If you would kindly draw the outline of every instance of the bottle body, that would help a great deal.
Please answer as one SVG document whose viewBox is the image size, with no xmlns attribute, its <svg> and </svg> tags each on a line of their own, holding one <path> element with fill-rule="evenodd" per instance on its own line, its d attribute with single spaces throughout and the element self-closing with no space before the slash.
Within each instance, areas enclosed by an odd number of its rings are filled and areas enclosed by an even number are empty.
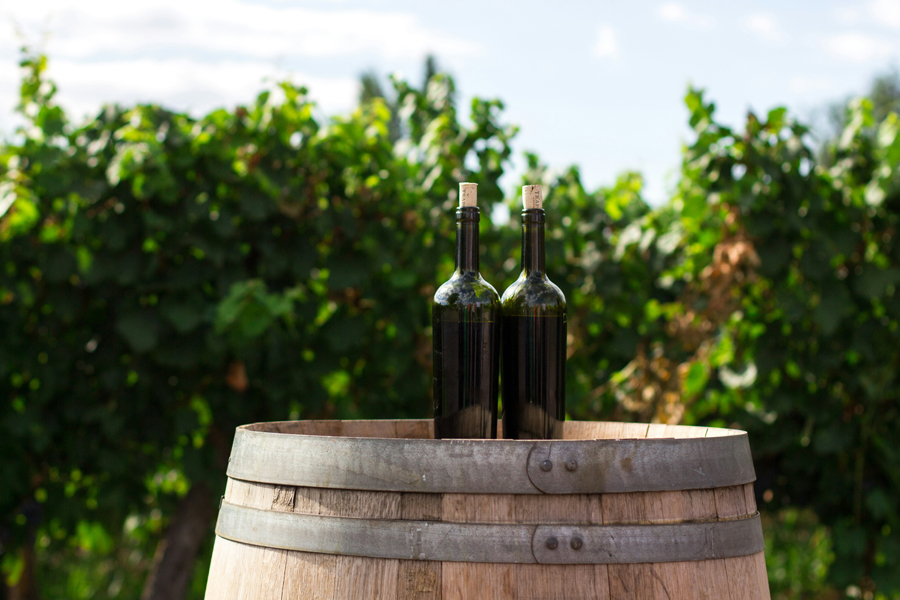
<svg viewBox="0 0 900 600">
<path fill-rule="evenodd" d="M 505 291 L 502 298 L 502 348 L 501 393 L 503 405 L 503 437 L 510 439 L 562 439 L 565 416 L 565 385 L 567 328 L 565 296 L 559 288 L 548 279 L 544 271 L 544 257 L 543 238 L 544 216 L 542 208 L 523 211 L 523 270 L 518 280 Z"/>
<path fill-rule="evenodd" d="M 497 420 L 500 335 L 499 307 L 492 305 L 471 305 L 463 307 L 448 306 L 435 302 L 433 309 L 434 405 L 435 439 L 456 438 L 497 438 Z"/>
<path fill-rule="evenodd" d="M 478 208 L 462 208 L 457 211 L 457 268 L 452 277 L 436 291 L 432 307 L 435 438 L 495 438 L 497 433 L 497 420 L 500 337 L 500 301 L 496 290 L 479 275 L 477 264 L 478 240 Z"/>
</svg>

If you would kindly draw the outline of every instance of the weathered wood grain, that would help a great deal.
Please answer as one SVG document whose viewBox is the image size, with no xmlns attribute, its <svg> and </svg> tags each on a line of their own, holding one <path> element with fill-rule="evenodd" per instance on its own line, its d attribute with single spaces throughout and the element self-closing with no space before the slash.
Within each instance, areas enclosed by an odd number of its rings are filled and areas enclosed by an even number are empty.
<svg viewBox="0 0 900 600">
<path fill-rule="evenodd" d="M 609 596 L 610 600 L 654 600 L 657 596 L 648 571 L 649 565 L 608 565 Z M 646 511 L 644 505 L 644 493 L 623 493 L 621 494 L 607 494 L 602 497 L 602 516 L 604 524 L 629 523 L 639 523 L 646 519 Z M 646 438 L 650 429 L 649 425 L 628 428 L 628 436 L 624 435 L 626 429 L 624 426 L 633 424 L 605 424 L 604 431 L 622 430 L 618 437 Z"/>
<path fill-rule="evenodd" d="M 288 552 L 286 558 L 283 594 L 279 600 L 334 600 L 335 590 L 337 556 L 302 552 Z M 340 516 L 343 496 L 339 490 L 299 487 L 294 489 L 294 513 L 330 516 Z"/>
<path fill-rule="evenodd" d="M 518 596 L 515 575 L 515 565 L 504 564 L 444 562 L 442 566 L 442 600 L 516 600 Z M 487 495 L 443 494 L 442 520 L 452 522 L 469 523 L 515 523 L 515 495 Z"/>
<path fill-rule="evenodd" d="M 622 566 L 610 565 L 610 594 L 612 599 L 654 599 L 658 598 L 717 599 L 729 597 L 729 584 L 725 577 L 725 563 L 721 560 L 705 561 L 661 563 Z M 715 496 L 712 490 L 681 491 L 607 495 L 603 497 L 604 521 L 608 523 L 674 523 L 678 522 L 711 520 L 717 518 Z M 687 427 L 656 424 L 648 426 L 647 437 L 666 438 L 706 437 L 707 429 L 700 427 Z"/>
<path fill-rule="evenodd" d="M 589 439 L 641 439 L 646 437 L 648 426 L 647 424 L 624 423 L 612 423 L 603 422 L 594 424 L 595 426 L 593 434 Z"/>
<path fill-rule="evenodd" d="M 442 594 L 442 562 L 434 561 L 403 560 L 399 562 L 398 581 L 398 600 L 441 600 Z M 419 520 L 440 521 L 442 518 L 443 506 L 441 494 L 403 493 L 401 497 L 400 510 L 401 518 L 405 520 Z"/>
<path fill-rule="evenodd" d="M 769 600 L 770 596 L 763 552 L 754 555 L 729 558 L 724 560 L 727 579 L 732 591 L 731 600 Z M 751 483 L 743 486 L 734 486 L 715 490 L 717 515 L 720 520 L 731 519 L 756 512 L 756 506 Z"/>
<path fill-rule="evenodd" d="M 525 564 L 516 566 L 519 600 L 608 600 L 609 594 L 608 569 L 606 565 L 550 565 Z M 561 496 L 533 496 L 521 495 L 515 496 L 515 522 L 520 523 L 537 524 L 556 523 L 579 524 L 602 524 L 601 497 L 595 494 L 574 494 Z M 559 543 L 569 543 L 563 539 Z"/>
<path fill-rule="evenodd" d="M 217 538 L 206 597 L 211 600 L 254 600 L 258 598 L 282 598 L 285 565 L 287 552 L 281 550 L 241 544 Z M 226 488 L 226 501 L 244 506 L 267 510 L 290 511 L 293 503 L 292 493 L 279 489 L 275 486 L 234 480 Z"/>
<path fill-rule="evenodd" d="M 354 600 L 364 598 L 397 598 L 399 560 L 349 556 L 337 556 L 336 577 L 334 600 Z M 401 494 L 390 492 L 365 492 L 349 490 L 342 490 L 341 516 L 368 518 L 400 519 Z"/>
</svg>

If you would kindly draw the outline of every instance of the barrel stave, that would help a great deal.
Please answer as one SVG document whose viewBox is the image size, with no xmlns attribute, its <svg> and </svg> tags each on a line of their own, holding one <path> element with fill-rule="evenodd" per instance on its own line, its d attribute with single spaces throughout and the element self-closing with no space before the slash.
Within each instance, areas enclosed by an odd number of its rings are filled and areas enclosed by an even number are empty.
<svg viewBox="0 0 900 600">
<path fill-rule="evenodd" d="M 413 560 L 399 560 L 398 587 L 398 599 L 403 600 L 441 600 L 443 596 L 442 591 L 442 563 L 437 561 Z M 424 520 L 431 521 L 441 521 L 443 517 L 443 497 L 438 494 L 412 493 L 402 493 L 401 498 L 401 518 L 410 521 Z"/>
</svg>

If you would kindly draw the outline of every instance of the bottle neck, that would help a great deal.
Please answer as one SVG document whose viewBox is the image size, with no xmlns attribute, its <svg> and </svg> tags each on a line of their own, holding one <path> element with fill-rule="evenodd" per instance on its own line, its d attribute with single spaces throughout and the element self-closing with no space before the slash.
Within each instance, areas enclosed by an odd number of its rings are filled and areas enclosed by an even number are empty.
<svg viewBox="0 0 900 600">
<path fill-rule="evenodd" d="M 522 212 L 522 266 L 526 275 L 543 275 L 545 270 L 544 229 L 545 214 L 543 209 L 530 209 Z"/>
<path fill-rule="evenodd" d="M 466 273 L 479 273 L 479 230 L 478 225 L 480 218 L 480 209 L 472 207 L 459 208 L 456 212 L 457 244 L 456 271 Z"/>
</svg>

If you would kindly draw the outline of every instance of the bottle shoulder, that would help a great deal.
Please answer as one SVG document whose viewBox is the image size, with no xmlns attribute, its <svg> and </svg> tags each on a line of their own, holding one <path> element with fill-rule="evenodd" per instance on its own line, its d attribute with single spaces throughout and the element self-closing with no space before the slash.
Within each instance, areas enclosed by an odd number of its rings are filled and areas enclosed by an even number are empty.
<svg viewBox="0 0 900 600">
<path fill-rule="evenodd" d="M 479 274 L 455 272 L 451 279 L 441 285 L 435 293 L 433 301 L 435 305 L 444 306 L 500 306 L 500 298 L 495 288 Z"/>
<path fill-rule="evenodd" d="M 501 297 L 501 303 L 505 314 L 514 315 L 519 309 L 534 308 L 544 308 L 553 313 L 560 313 L 565 314 L 566 308 L 566 298 L 560 288 L 545 276 L 536 276 L 532 275 L 526 276 L 524 272 L 515 282 L 508 287 Z"/>
</svg>

